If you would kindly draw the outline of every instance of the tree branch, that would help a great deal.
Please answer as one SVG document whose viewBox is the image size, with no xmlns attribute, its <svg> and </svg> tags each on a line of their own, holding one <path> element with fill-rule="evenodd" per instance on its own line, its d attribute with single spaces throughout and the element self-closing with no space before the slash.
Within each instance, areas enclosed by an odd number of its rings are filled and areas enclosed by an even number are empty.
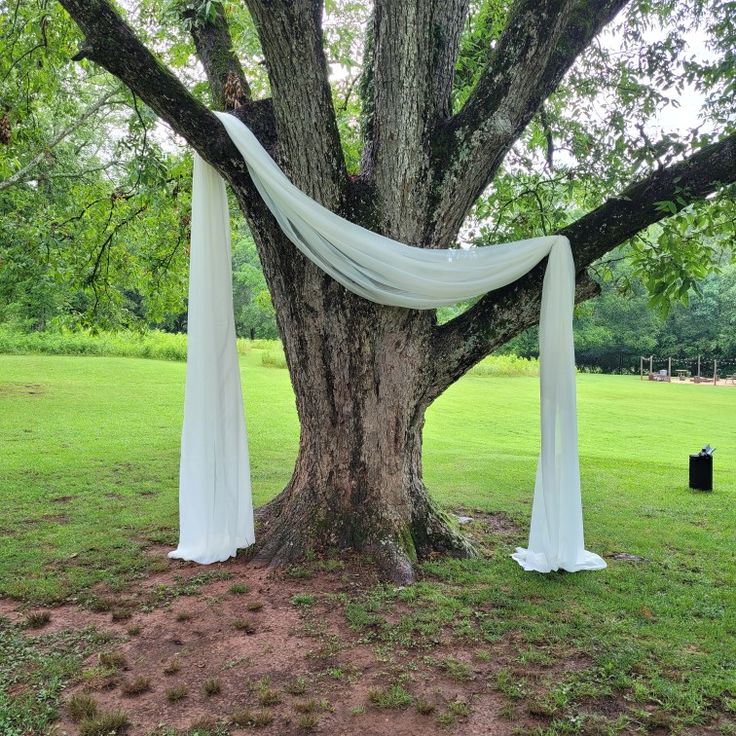
<svg viewBox="0 0 736 736">
<path fill-rule="evenodd" d="M 669 215 L 669 211 L 657 203 L 673 202 L 678 210 L 713 193 L 721 186 L 736 182 L 736 133 L 704 148 L 684 161 L 656 171 L 559 232 L 571 241 L 578 277 L 577 299 L 586 299 L 594 294 L 592 283 L 584 271 L 590 264 L 640 231 Z M 437 368 L 429 392 L 433 399 L 487 354 L 539 320 L 542 284 L 546 261 L 508 287 L 488 293 L 472 307 L 448 323 L 436 328 L 433 341 L 434 359 L 431 363 Z"/>
<path fill-rule="evenodd" d="M 216 117 L 186 89 L 178 79 L 141 43 L 132 30 L 107 0 L 59 0 L 79 26 L 85 38 L 75 59 L 86 58 L 99 64 L 122 81 L 206 159 L 231 181 L 240 178 L 241 183 L 248 180 L 244 162 Z"/>
<path fill-rule="evenodd" d="M 198 56 L 204 68 L 208 79 L 213 106 L 221 110 L 232 109 L 237 105 L 226 104 L 225 88 L 229 80 L 234 80 L 234 85 L 239 87 L 238 105 L 251 98 L 251 92 L 240 62 L 232 50 L 232 39 L 222 5 L 216 2 L 214 20 L 202 23 L 198 23 L 193 9 L 184 14 L 191 22 L 191 33 Z"/>
<path fill-rule="evenodd" d="M 435 242 L 447 244 L 453 241 L 465 217 L 477 198 L 494 177 L 506 154 L 541 104 L 558 85 L 565 73 L 600 31 L 629 0 L 517 0 L 507 25 L 476 87 L 463 108 L 450 122 L 439 145 L 435 167 L 441 180 L 431 237 Z"/>
<path fill-rule="evenodd" d="M 377 227 L 384 233 L 402 241 L 418 245 L 429 244 L 425 237 L 425 216 L 432 183 L 431 168 L 431 141 L 438 122 L 447 120 L 451 112 L 450 101 L 460 36 L 468 8 L 468 0 L 420 0 L 410 3 L 393 0 L 377 0 L 370 23 L 361 87 L 363 106 L 365 144 L 362 163 L 362 176 L 372 184 L 378 213 Z"/>
<path fill-rule="evenodd" d="M 101 109 L 113 95 L 117 94 L 120 90 L 116 89 L 105 93 L 91 105 L 72 123 L 49 140 L 40 152 L 35 155 L 27 164 L 5 180 L 0 181 L 0 192 L 29 179 L 32 172 L 45 158 L 47 153 L 59 144 L 81 126 Z"/>
<path fill-rule="evenodd" d="M 269 74 L 281 159 L 293 182 L 310 196 L 332 209 L 338 209 L 343 199 L 347 176 L 336 120 L 323 45 L 321 0 L 247 0 L 248 5 L 257 27 Z"/>
<path fill-rule="evenodd" d="M 184 15 L 192 21 L 191 34 L 194 41 L 198 56 L 205 70 L 209 83 L 213 106 L 223 110 L 227 110 L 245 122 L 264 147 L 274 156 L 277 142 L 276 125 L 271 98 L 253 101 L 250 88 L 239 60 L 232 49 L 232 39 L 222 5 L 215 4 L 215 21 L 199 24 L 195 23 L 195 11 L 189 11 Z"/>
</svg>

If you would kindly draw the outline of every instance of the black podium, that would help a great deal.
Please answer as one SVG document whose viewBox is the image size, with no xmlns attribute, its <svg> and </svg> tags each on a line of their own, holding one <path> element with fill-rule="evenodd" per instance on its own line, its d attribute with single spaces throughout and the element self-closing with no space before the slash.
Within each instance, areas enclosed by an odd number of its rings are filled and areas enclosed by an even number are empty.
<svg viewBox="0 0 736 736">
<path fill-rule="evenodd" d="M 713 485 L 713 454 L 701 454 L 689 455 L 689 487 L 693 489 L 707 491 L 712 491 Z"/>
</svg>

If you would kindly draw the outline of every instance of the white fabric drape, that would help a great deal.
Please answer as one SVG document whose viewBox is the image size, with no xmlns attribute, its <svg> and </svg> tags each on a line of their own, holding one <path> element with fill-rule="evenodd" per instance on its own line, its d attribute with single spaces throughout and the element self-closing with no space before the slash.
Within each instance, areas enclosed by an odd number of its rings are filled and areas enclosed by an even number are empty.
<svg viewBox="0 0 736 736">
<path fill-rule="evenodd" d="M 224 183 L 216 171 L 202 160 L 195 156 L 192 202 L 188 330 L 186 381 L 180 467 L 179 496 L 180 533 L 179 546 L 168 556 L 207 564 L 225 560 L 255 541 L 248 452 L 233 313 L 229 216 Z"/>
<path fill-rule="evenodd" d="M 572 321 L 575 281 L 574 265 L 568 239 L 557 235 L 484 248 L 428 250 L 409 246 L 364 229 L 332 213 L 294 187 L 243 122 L 225 113 L 216 113 L 245 161 L 256 187 L 286 235 L 302 253 L 349 290 L 365 298 L 386 305 L 427 310 L 457 302 L 512 283 L 549 255 L 544 281 L 540 325 L 541 401 L 542 444 L 537 474 L 528 548 L 518 548 L 513 557 L 524 569 L 539 571 L 597 569 L 606 566 L 602 558 L 584 549 L 578 461 Z M 195 238 L 219 237 L 228 230 L 226 194 L 218 176 L 203 161 L 197 161 L 193 198 L 192 257 L 203 245 L 194 243 Z M 213 465 L 206 472 L 197 466 L 196 473 L 207 478 L 234 477 L 227 468 L 247 454 L 244 440 L 204 457 L 201 448 L 194 448 L 191 435 L 182 447 L 182 468 L 193 472 L 200 459 Z M 249 499 L 249 488 L 238 493 L 229 489 L 221 494 L 219 486 L 182 480 L 181 505 L 198 493 L 197 507 L 227 505 L 229 510 L 239 493 Z M 199 388 L 217 394 L 220 405 L 234 406 L 240 399 L 240 385 L 220 383 L 223 368 L 213 365 Z M 193 544 L 207 560 L 212 556 L 207 539 L 216 537 L 212 528 L 205 530 L 204 519 L 223 518 L 213 509 L 209 514 L 188 515 L 190 539 L 201 538 L 201 544 Z M 252 543 L 252 526 L 249 534 L 237 527 L 229 538 L 232 555 L 237 548 Z M 190 321 L 193 309 L 202 309 L 207 319 L 206 304 L 190 301 Z M 187 369 L 187 401 L 195 374 Z M 219 220 L 195 231 L 195 215 L 198 222 Z M 210 251 L 220 249 L 213 259 L 222 256 L 221 245 L 211 242 Z M 197 461 L 185 460 L 185 452 L 199 453 Z M 218 280 L 217 288 L 230 293 L 230 285 Z M 190 344 L 190 351 L 197 355 L 202 346 Z M 223 294 L 212 292 L 211 299 L 224 300 Z M 187 413 L 184 434 L 192 419 Z M 248 481 L 240 475 L 244 490 Z M 199 557 L 181 555 L 202 562 Z M 182 513 L 182 540 L 185 517 Z"/>
</svg>

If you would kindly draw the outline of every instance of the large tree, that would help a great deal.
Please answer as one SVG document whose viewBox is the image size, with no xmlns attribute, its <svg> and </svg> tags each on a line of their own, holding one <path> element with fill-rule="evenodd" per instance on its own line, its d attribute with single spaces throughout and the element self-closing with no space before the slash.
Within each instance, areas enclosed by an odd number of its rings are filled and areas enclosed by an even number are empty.
<svg viewBox="0 0 736 736">
<path fill-rule="evenodd" d="M 628 0 L 524 0 L 472 3 L 476 25 L 467 26 L 470 0 L 375 0 L 367 24 L 360 87 L 362 154 L 357 173 L 347 168 L 325 51 L 322 0 L 245 0 L 268 75 L 270 96 L 256 99 L 233 44 L 227 13 L 217 1 L 186 9 L 197 54 L 208 77 L 212 105 L 229 109 L 249 125 L 302 191 L 347 218 L 400 241 L 427 248 L 452 247 L 472 207 L 496 178 L 512 146 L 532 124 L 540 124 L 552 159 L 548 104 L 566 74 Z M 301 428 L 300 447 L 292 479 L 282 493 L 261 510 L 256 559 L 265 562 L 287 561 L 324 546 L 350 547 L 372 553 L 388 575 L 399 582 L 413 580 L 413 562 L 435 552 L 470 556 L 472 549 L 431 501 L 423 484 L 421 441 L 425 412 L 430 403 L 485 355 L 538 320 L 543 264 L 509 287 L 490 293 L 451 321 L 439 325 L 435 313 L 377 306 L 350 293 L 301 256 L 281 232 L 253 187 L 243 163 L 216 118 L 145 45 L 107 0 L 60 0 L 85 36 L 76 58 L 95 61 L 125 83 L 228 180 L 254 236 L 274 305 L 295 393 Z M 653 223 L 736 180 L 736 137 L 723 126 L 720 140 L 679 149 L 668 160 L 652 155 L 639 160 L 638 179 L 561 230 L 573 244 L 581 299 L 594 293 L 585 270 L 593 261 Z"/>
</svg>

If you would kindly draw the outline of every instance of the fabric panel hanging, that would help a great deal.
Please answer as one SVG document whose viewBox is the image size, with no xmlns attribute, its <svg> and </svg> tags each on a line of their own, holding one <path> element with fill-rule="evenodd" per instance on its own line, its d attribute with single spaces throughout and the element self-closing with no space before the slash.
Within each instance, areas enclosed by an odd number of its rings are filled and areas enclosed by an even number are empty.
<svg viewBox="0 0 736 736">
<path fill-rule="evenodd" d="M 180 538 L 178 548 L 168 556 L 206 564 L 225 560 L 255 541 L 248 450 L 233 311 L 229 214 L 224 182 L 214 169 L 195 155 L 192 203 L 187 358 L 184 415 L 181 450 L 179 492 Z"/>
<path fill-rule="evenodd" d="M 541 403 L 541 451 L 538 465 L 528 548 L 518 548 L 513 557 L 524 569 L 539 571 L 597 569 L 607 566 L 601 557 L 584 549 L 579 472 L 575 393 L 575 373 L 572 322 L 575 282 L 574 264 L 569 242 L 562 236 L 541 237 L 486 248 L 429 250 L 403 244 L 351 223 L 320 205 L 293 185 L 243 122 L 225 113 L 216 113 L 245 161 L 254 183 L 285 234 L 303 254 L 349 290 L 369 300 L 385 305 L 427 310 L 481 295 L 515 281 L 549 255 L 544 281 L 540 325 Z M 220 177 L 204 161 L 197 161 L 193 199 L 192 255 L 195 249 L 195 212 L 199 223 L 218 218 L 203 231 L 211 235 L 229 230 L 225 188 L 212 182 Z M 240 397 L 240 386 L 218 384 L 214 365 L 202 383 L 217 384 L 222 403 L 232 405 Z M 219 494 L 217 487 L 203 484 L 198 491 L 212 507 L 233 499 L 229 493 Z M 233 457 L 211 456 L 211 462 L 233 463 L 248 451 L 233 446 Z M 192 539 L 205 530 L 201 520 L 188 518 Z M 228 472 L 225 467 L 206 471 L 207 477 L 226 476 Z M 232 539 L 238 547 L 252 543 L 252 535 Z M 190 461 L 185 462 L 182 444 L 182 469 L 194 467 Z M 203 307 L 201 302 L 190 302 L 190 320 L 192 310 Z M 203 541 L 204 559 L 211 555 Z M 190 346 L 190 350 L 198 352 L 201 346 Z M 185 451 L 194 452 L 189 442 Z M 198 228 L 196 237 L 204 237 Z"/>
</svg>

